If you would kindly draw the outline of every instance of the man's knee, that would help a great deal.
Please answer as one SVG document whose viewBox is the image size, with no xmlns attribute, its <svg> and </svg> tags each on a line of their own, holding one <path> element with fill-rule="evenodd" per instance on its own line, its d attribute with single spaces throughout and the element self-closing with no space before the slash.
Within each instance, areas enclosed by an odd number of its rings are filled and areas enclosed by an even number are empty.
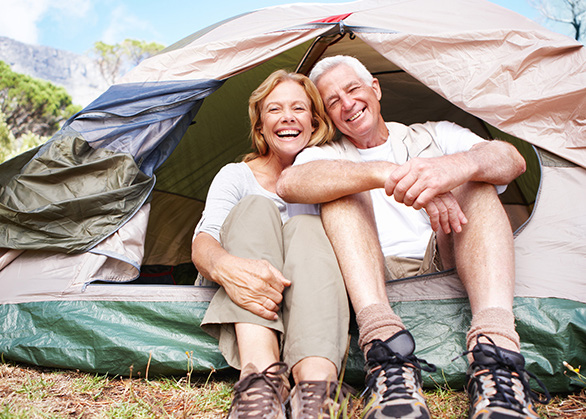
<svg viewBox="0 0 586 419">
<path fill-rule="evenodd" d="M 503 208 L 494 185 L 483 182 L 468 182 L 461 186 L 454 191 L 454 194 L 457 200 L 467 217 L 473 217 L 474 213 L 481 210 L 491 209 L 501 209 Z"/>
</svg>

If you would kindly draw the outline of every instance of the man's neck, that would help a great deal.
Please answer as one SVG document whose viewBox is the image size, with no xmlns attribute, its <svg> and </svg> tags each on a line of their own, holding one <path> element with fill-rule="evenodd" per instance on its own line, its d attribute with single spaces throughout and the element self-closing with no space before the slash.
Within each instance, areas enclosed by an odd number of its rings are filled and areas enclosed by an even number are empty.
<svg viewBox="0 0 586 419">
<path fill-rule="evenodd" d="M 349 137 L 347 137 L 349 141 L 355 145 L 359 149 L 366 149 L 375 147 L 379 146 L 383 144 L 387 141 L 389 134 L 388 128 L 384 122 L 381 117 L 381 121 L 382 121 L 376 131 L 372 132 L 368 137 L 358 139 Z"/>
</svg>

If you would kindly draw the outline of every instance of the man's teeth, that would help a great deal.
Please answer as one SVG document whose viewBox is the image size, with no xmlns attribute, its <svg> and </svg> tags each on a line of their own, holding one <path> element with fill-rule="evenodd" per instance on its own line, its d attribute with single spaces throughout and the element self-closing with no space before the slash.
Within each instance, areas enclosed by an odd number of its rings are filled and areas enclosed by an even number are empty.
<svg viewBox="0 0 586 419">
<path fill-rule="evenodd" d="M 279 132 L 278 131 L 278 136 L 281 137 L 291 136 L 295 136 L 299 135 L 300 131 L 296 130 L 284 130 Z"/>
<path fill-rule="evenodd" d="M 350 118 L 347 120 L 351 122 L 356 119 L 363 114 L 363 110 L 361 110 L 358 112 Z"/>
</svg>

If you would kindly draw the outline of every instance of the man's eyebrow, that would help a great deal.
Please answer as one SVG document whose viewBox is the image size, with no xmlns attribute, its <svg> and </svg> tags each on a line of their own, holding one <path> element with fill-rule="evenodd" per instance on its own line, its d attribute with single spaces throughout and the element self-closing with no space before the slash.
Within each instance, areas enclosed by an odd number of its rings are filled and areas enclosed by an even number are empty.
<svg viewBox="0 0 586 419">
<path fill-rule="evenodd" d="M 358 85 L 362 84 L 358 81 L 356 80 L 352 80 L 342 86 L 342 90 L 346 91 L 351 87 L 354 85 Z M 324 103 L 327 103 L 338 96 L 337 93 L 334 93 L 328 96 L 324 99 Z"/>
</svg>

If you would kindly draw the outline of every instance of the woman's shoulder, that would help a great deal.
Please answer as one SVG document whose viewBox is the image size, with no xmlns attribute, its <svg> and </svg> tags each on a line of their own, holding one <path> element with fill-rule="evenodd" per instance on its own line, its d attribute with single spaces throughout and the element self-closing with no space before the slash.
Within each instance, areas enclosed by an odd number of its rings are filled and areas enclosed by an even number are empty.
<svg viewBox="0 0 586 419">
<path fill-rule="evenodd" d="M 229 163 L 222 167 L 218 172 L 216 176 L 218 178 L 241 178 L 244 176 L 248 176 L 251 172 L 246 163 L 242 162 L 235 163 Z"/>
</svg>

